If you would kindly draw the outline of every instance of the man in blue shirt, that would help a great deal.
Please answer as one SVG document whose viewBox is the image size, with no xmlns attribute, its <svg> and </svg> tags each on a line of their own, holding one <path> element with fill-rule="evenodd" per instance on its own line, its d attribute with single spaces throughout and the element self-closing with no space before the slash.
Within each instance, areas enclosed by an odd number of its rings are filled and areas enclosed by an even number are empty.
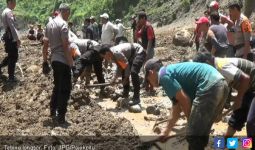
<svg viewBox="0 0 255 150">
<path fill-rule="evenodd" d="M 188 124 L 186 132 L 187 140 L 189 144 L 189 150 L 204 150 L 204 149 L 208 143 L 209 138 L 210 130 L 214 121 L 216 121 L 221 114 L 223 107 L 228 95 L 228 87 L 227 83 L 224 78 L 216 69 L 209 65 L 205 64 L 190 62 L 181 63 L 168 65 L 169 66 L 163 66 L 160 60 L 155 59 L 151 59 L 145 63 L 145 69 L 146 73 L 145 77 L 151 86 L 156 87 L 160 85 L 162 86 L 168 96 L 173 102 L 173 106 L 170 118 L 167 127 L 163 133 L 162 140 L 163 142 L 165 140 L 180 117 L 180 113 L 183 111 L 188 120 Z"/>
</svg>

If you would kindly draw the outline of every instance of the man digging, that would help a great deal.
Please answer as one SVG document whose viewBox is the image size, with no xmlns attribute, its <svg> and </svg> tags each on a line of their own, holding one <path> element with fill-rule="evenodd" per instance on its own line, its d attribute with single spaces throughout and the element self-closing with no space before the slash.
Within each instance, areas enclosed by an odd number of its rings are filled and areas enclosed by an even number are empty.
<svg viewBox="0 0 255 150">
<path fill-rule="evenodd" d="M 123 43 L 116 46 L 109 48 L 111 47 L 106 47 L 100 50 L 100 55 L 107 61 L 111 61 L 111 60 L 117 64 L 117 70 L 114 78 L 112 81 L 113 84 L 119 76 L 122 76 L 123 86 L 123 98 L 128 98 L 129 96 L 130 87 L 129 80 L 129 76 L 131 75 L 134 92 L 133 99 L 129 101 L 130 111 L 139 113 L 141 112 L 140 99 L 140 88 L 139 73 L 142 66 L 145 61 L 146 57 L 146 53 L 143 47 L 140 45 L 136 43 Z"/>
<path fill-rule="evenodd" d="M 186 137 L 189 144 L 189 150 L 204 150 L 208 143 L 209 138 L 210 130 L 214 122 L 220 115 L 223 109 L 223 107 L 227 98 L 229 89 L 227 83 L 222 75 L 214 68 L 206 64 L 196 63 L 192 62 L 188 62 L 173 64 L 167 66 L 163 66 L 160 60 L 156 59 L 151 59 L 146 62 L 145 67 L 145 71 L 146 73 L 145 78 L 153 87 L 157 87 L 161 85 L 166 93 L 173 103 L 173 107 L 171 111 L 171 115 L 167 126 L 161 138 L 162 141 L 164 142 L 174 126 L 180 117 L 181 112 L 183 111 L 188 121 L 186 132 Z"/>
</svg>

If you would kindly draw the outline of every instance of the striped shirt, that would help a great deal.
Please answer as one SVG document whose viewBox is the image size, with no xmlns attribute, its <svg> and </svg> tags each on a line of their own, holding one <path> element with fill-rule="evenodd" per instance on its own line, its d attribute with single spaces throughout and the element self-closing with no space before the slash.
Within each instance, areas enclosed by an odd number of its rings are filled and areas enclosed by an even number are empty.
<svg viewBox="0 0 255 150">
<path fill-rule="evenodd" d="M 215 61 L 215 66 L 218 71 L 223 75 L 229 84 L 233 85 L 237 85 L 240 83 L 240 79 L 242 72 L 245 73 L 250 76 L 250 86 L 249 90 L 255 90 L 255 65 L 253 62 L 240 58 L 217 58 L 216 56 Z"/>
</svg>

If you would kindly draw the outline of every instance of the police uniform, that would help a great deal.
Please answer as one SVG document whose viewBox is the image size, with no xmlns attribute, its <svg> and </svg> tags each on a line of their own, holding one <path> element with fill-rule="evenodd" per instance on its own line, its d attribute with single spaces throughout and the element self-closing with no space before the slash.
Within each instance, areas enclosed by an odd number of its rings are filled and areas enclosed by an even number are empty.
<svg viewBox="0 0 255 150">
<path fill-rule="evenodd" d="M 0 69 L 1 68 L 5 66 L 9 66 L 8 67 L 9 80 L 14 80 L 15 69 L 16 63 L 18 59 L 18 45 L 17 41 L 19 41 L 18 31 L 17 30 L 15 26 L 15 17 L 11 9 L 9 8 L 7 8 L 3 11 L 2 16 L 2 21 L 5 29 L 5 33 L 3 37 L 4 43 L 5 41 L 4 47 L 5 45 L 5 52 L 8 54 L 6 58 L 4 58 L 4 59 L 0 65 Z"/>
<path fill-rule="evenodd" d="M 67 22 L 63 20 L 63 18 L 59 16 L 57 16 L 57 17 L 53 19 L 48 23 L 46 27 L 45 36 L 49 41 L 49 43 L 51 51 L 51 62 L 53 70 L 54 80 L 54 86 L 50 104 L 51 115 L 56 115 L 56 111 L 57 111 L 59 118 L 64 118 L 67 111 L 67 104 L 70 96 L 71 88 L 71 68 L 69 65 L 64 53 L 64 48 L 62 43 L 62 39 L 67 39 L 69 38 L 68 33 L 69 32 Z"/>
</svg>

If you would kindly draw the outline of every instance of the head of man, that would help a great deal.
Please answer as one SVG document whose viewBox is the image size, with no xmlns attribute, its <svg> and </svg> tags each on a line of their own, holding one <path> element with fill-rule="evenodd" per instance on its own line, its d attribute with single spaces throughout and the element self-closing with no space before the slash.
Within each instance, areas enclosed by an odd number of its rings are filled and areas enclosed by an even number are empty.
<svg viewBox="0 0 255 150">
<path fill-rule="evenodd" d="M 122 22 L 121 21 L 120 19 L 116 19 L 115 21 L 117 25 L 118 24 Z"/>
<path fill-rule="evenodd" d="M 16 6 L 16 0 L 6 0 L 6 1 L 8 8 L 10 8 L 12 11 Z"/>
<path fill-rule="evenodd" d="M 40 29 L 42 29 L 42 25 L 41 24 L 37 24 L 37 28 Z"/>
<path fill-rule="evenodd" d="M 228 4 L 229 14 L 233 20 L 238 20 L 239 19 L 241 14 L 242 4 L 241 2 L 237 0 L 234 0 L 232 1 Z"/>
<path fill-rule="evenodd" d="M 85 18 L 84 25 L 88 26 L 89 24 L 90 26 L 90 19 L 89 18 Z"/>
<path fill-rule="evenodd" d="M 154 87 L 158 87 L 159 85 L 159 78 L 158 73 L 160 69 L 163 65 L 161 61 L 159 59 L 153 58 L 154 59 L 149 59 L 145 64 L 144 68 L 145 72 L 145 78 L 147 83 L 151 85 L 150 86 Z"/>
<path fill-rule="evenodd" d="M 66 21 L 67 21 L 70 15 L 70 6 L 68 4 L 64 3 L 62 3 L 61 5 L 60 3 L 59 10 L 60 11 L 62 18 Z"/>
<path fill-rule="evenodd" d="M 196 23 L 198 27 L 200 33 L 201 32 L 207 32 L 209 30 L 210 24 L 209 19 L 206 17 L 203 17 L 199 18 L 199 19 Z"/>
<path fill-rule="evenodd" d="M 100 15 L 101 20 L 103 24 L 106 24 L 107 23 L 109 19 L 109 15 L 107 13 L 103 13 L 105 14 Z"/>
<path fill-rule="evenodd" d="M 68 27 L 71 28 L 73 27 L 73 22 L 68 22 Z"/>
<path fill-rule="evenodd" d="M 210 16 L 212 24 L 219 23 L 220 21 L 220 17 L 219 13 L 215 11 L 216 12 L 211 13 Z"/>
<path fill-rule="evenodd" d="M 99 49 L 99 53 L 101 57 L 105 59 L 107 61 L 111 61 L 113 57 L 113 54 L 111 50 L 110 49 L 111 46 L 107 44 L 103 44 L 105 45 L 101 45 Z"/>
<path fill-rule="evenodd" d="M 208 10 L 209 14 L 213 13 L 214 12 L 218 12 L 219 8 L 219 3 L 217 1 L 213 1 L 211 2 L 210 2 L 208 6 Z"/>
<path fill-rule="evenodd" d="M 214 56 L 213 56 L 208 52 L 200 52 L 198 53 L 197 53 L 195 57 L 193 59 L 194 62 L 206 63 L 210 65 L 214 66 Z"/>
<path fill-rule="evenodd" d="M 91 16 L 90 19 L 90 21 L 92 24 L 96 21 L 94 16 Z"/>
<path fill-rule="evenodd" d="M 142 11 L 138 13 L 137 14 L 138 18 L 137 16 L 138 22 L 137 20 L 138 25 L 142 26 L 146 24 L 147 20 L 147 14 L 143 11 Z"/>
</svg>

